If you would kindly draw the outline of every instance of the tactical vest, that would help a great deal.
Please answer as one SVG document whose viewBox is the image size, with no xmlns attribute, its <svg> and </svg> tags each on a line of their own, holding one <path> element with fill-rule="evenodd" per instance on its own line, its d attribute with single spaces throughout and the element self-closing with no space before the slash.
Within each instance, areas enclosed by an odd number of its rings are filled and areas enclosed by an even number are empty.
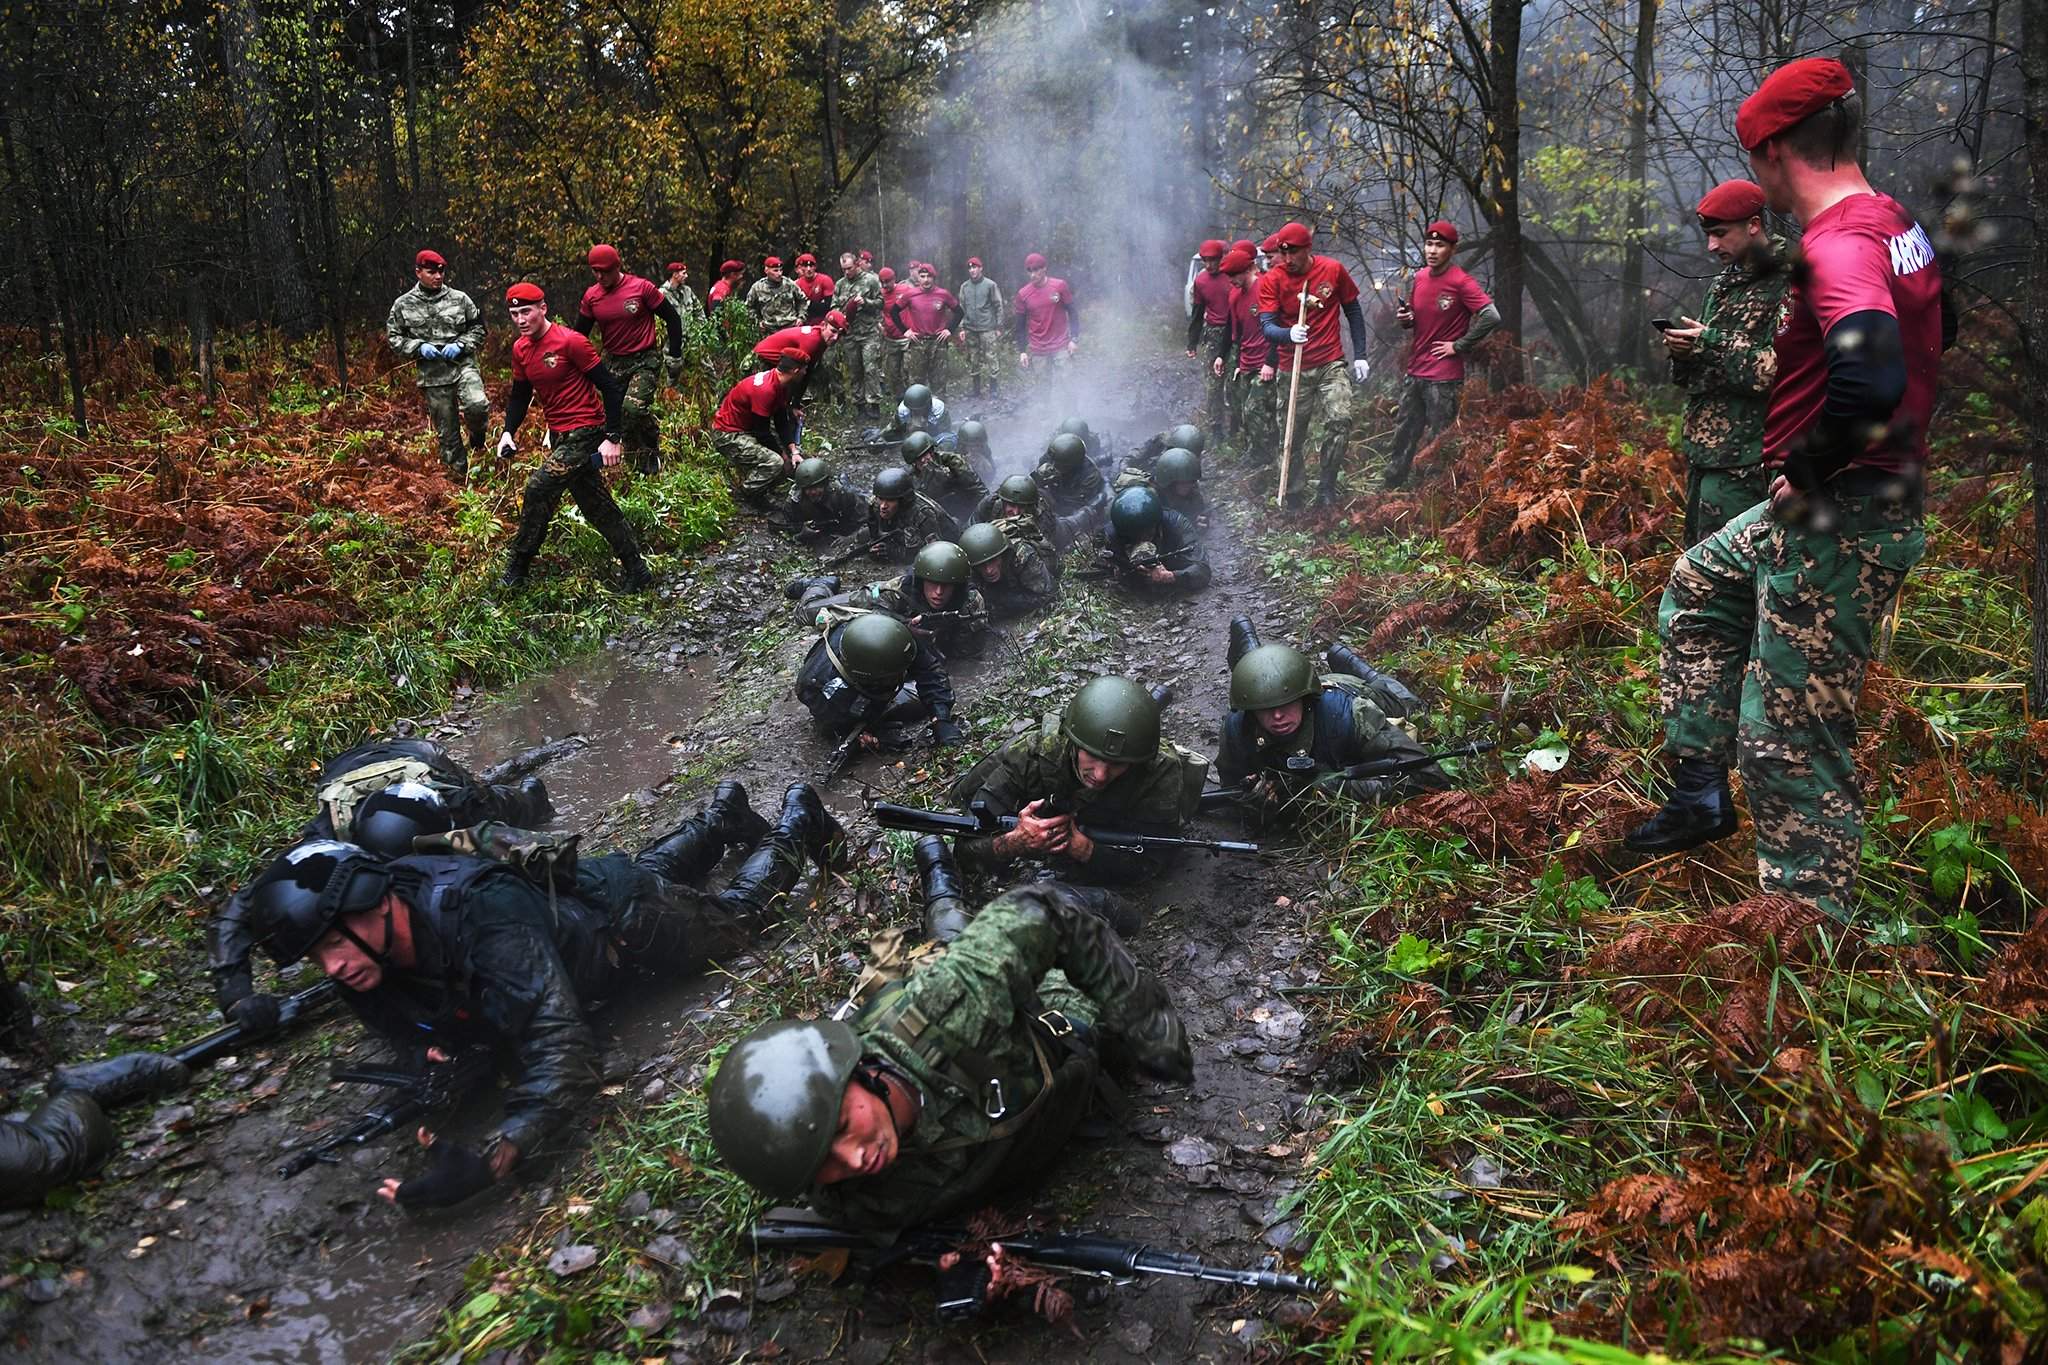
<svg viewBox="0 0 2048 1365">
<path fill-rule="evenodd" d="M 1312 730 L 1306 752 L 1321 768 L 1333 770 L 1349 766 L 1357 742 L 1354 703 L 1366 692 L 1362 681 L 1348 676 L 1325 675 L 1307 721 Z M 1278 741 L 1265 734 L 1247 710 L 1232 710 L 1225 718 L 1221 748 L 1248 756 L 1255 769 L 1279 768 L 1289 754 L 1303 752 L 1295 737 Z"/>
<path fill-rule="evenodd" d="M 322 770 L 322 785 L 316 794 L 339 839 L 349 841 L 354 810 L 373 795 L 402 782 L 415 782 L 434 788 L 452 809 L 469 789 L 467 777 L 439 746 L 424 740 L 399 739 L 369 744 L 331 760 Z"/>
<path fill-rule="evenodd" d="M 438 1014 L 444 1023 L 467 1022 L 469 1014 L 461 1007 L 468 998 L 472 976 L 460 931 L 460 909 L 467 898 L 487 879 L 521 875 L 506 864 L 471 857 L 443 854 L 414 854 L 391 861 L 392 888 L 411 909 L 415 917 L 415 937 L 430 936 L 440 945 L 447 969 L 439 982 L 407 973 L 408 980 L 439 988 L 442 997 Z"/>
</svg>

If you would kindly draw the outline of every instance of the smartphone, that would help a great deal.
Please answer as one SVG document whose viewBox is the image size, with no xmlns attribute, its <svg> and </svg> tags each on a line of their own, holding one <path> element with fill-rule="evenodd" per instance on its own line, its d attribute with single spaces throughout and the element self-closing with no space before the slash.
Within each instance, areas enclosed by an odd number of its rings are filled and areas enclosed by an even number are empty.
<svg viewBox="0 0 2048 1365">
<path fill-rule="evenodd" d="M 1670 331 L 1674 325 L 1673 320 L 1668 317 L 1654 317 L 1648 320 L 1651 326 L 1661 331 Z"/>
</svg>

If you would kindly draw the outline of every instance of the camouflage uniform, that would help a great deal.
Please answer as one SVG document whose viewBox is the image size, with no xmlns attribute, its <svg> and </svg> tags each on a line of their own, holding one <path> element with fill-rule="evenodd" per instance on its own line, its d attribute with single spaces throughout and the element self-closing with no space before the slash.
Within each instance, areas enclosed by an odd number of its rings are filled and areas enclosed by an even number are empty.
<svg viewBox="0 0 2048 1365">
<path fill-rule="evenodd" d="M 1190 1075 L 1192 1058 L 1183 1028 L 1158 977 L 1138 965 L 1112 929 L 1064 887 L 1043 884 L 1014 887 L 982 908 L 959 937 L 893 984 L 882 986 L 851 1020 L 867 1056 L 880 1059 L 907 1077 L 922 1103 L 894 1162 L 877 1174 L 812 1187 L 812 1209 L 833 1224 L 880 1234 L 976 1209 L 1005 1188 L 1027 1183 L 1049 1168 L 1091 1104 L 1103 1050 L 1128 1055 L 1161 1073 Z M 992 1120 L 987 1113 L 993 1077 L 1001 1077 L 1006 1116 Z"/>
<path fill-rule="evenodd" d="M 393 302 L 387 318 L 387 340 L 395 354 L 418 361 L 417 380 L 438 438 L 439 452 L 445 467 L 458 478 L 467 474 L 467 453 L 464 443 L 464 420 L 471 426 L 475 444 L 480 445 L 489 405 L 476 359 L 485 331 L 480 309 L 466 293 L 445 285 L 431 293 L 417 284 Z M 461 343 L 464 354 L 453 360 L 417 359 L 421 344 Z"/>
<path fill-rule="evenodd" d="M 1722 270 L 1710 287 L 1700 319 L 1706 326 L 1693 352 L 1671 356 L 1671 381 L 1689 392 L 1682 440 L 1688 467 L 1684 544 L 1690 549 L 1767 496 L 1770 477 L 1763 464 L 1763 428 L 1777 368 L 1773 341 L 1790 275 L 1783 262 L 1783 241 L 1773 238 L 1771 255 L 1757 262 L 1739 259 Z"/>
<path fill-rule="evenodd" d="M 880 332 L 882 288 L 879 278 L 873 270 L 862 269 L 841 276 L 835 287 L 833 304 L 849 318 L 846 339 L 841 348 L 848 378 L 850 400 L 856 403 L 876 406 L 880 405 L 883 368 L 883 339 Z"/>
<path fill-rule="evenodd" d="M 972 394 L 981 394 L 985 382 L 991 394 L 999 387 L 1008 346 L 1004 333 L 1007 312 L 1002 290 L 985 275 L 980 281 L 966 280 L 954 291 L 962 306 L 960 325 Z"/>
<path fill-rule="evenodd" d="M 1232 420 L 1240 451 L 1250 459 L 1263 464 L 1270 464 L 1277 459 L 1279 442 L 1278 383 L 1272 380 L 1260 380 L 1257 371 L 1236 370 L 1229 377 Z"/>
<path fill-rule="evenodd" d="M 1076 746 L 1063 734 L 1061 714 L 1050 713 L 1034 729 L 1025 732 L 979 762 L 953 785 L 948 798 L 963 811 L 980 801 L 995 816 L 1015 815 L 1034 800 L 1049 799 L 1079 822 L 1121 832 L 1172 834 L 1178 832 L 1196 809 L 1207 770 L 1207 760 L 1164 739 L 1153 759 L 1133 766 L 1099 792 L 1083 785 L 1075 768 Z M 1043 859 L 1062 879 L 1092 884 L 1134 880 L 1158 872 L 1161 853 L 1097 846 L 1085 864 L 1060 855 Z M 991 837 L 958 839 L 955 853 L 963 870 L 992 875 L 1000 864 Z"/>
<path fill-rule="evenodd" d="M 978 503 L 967 523 L 987 522 L 1001 527 L 1014 545 L 1021 541 L 1035 543 L 1053 564 L 1057 565 L 1059 549 L 1054 540 L 1056 525 L 1049 507 L 1042 501 L 1035 516 L 1001 516 L 1002 501 L 995 493 L 991 493 Z"/>
<path fill-rule="evenodd" d="M 1120 471 L 1110 487 L 1109 497 L 1112 502 L 1117 495 L 1133 487 L 1154 487 L 1162 506 L 1181 515 L 1199 532 L 1207 530 L 1210 511 L 1206 498 L 1198 484 L 1192 496 L 1184 499 L 1175 497 L 1169 490 L 1155 485 L 1153 475 L 1148 469 L 1130 464 Z"/>
<path fill-rule="evenodd" d="M 977 586 L 987 601 L 992 615 L 1002 617 L 1019 615 L 1048 606 L 1057 595 L 1058 586 L 1057 563 L 1043 544 L 1017 532 L 1030 524 L 1019 518 L 1006 518 L 995 523 L 1011 542 L 1003 557 L 1003 576 L 999 582 L 978 581 Z"/>
<path fill-rule="evenodd" d="M 659 430 L 655 406 L 665 374 L 664 356 L 660 346 L 651 346 L 639 352 L 625 355 L 606 354 L 607 365 L 621 382 L 623 389 L 621 420 L 623 453 L 628 464 L 638 472 L 653 473 L 659 466 Z"/>
<path fill-rule="evenodd" d="M 901 504 L 892 520 L 882 521 L 872 497 L 868 502 L 864 533 L 866 545 L 883 547 L 875 557 L 907 561 L 928 543 L 957 539 L 958 527 L 939 505 L 922 494 L 913 494 L 912 498 Z"/>
<path fill-rule="evenodd" d="M 792 486 L 780 508 L 780 524 L 802 540 L 854 531 L 863 524 L 865 513 L 864 499 L 852 488 L 837 478 L 817 490 L 819 497 L 806 498 L 806 491 Z"/>
<path fill-rule="evenodd" d="M 1154 540 L 1126 545 L 1111 527 L 1103 529 L 1097 544 L 1096 563 L 1122 586 L 1149 593 L 1190 593 L 1200 591 L 1210 585 L 1213 575 L 1193 524 L 1177 512 L 1162 509 Z M 1175 576 L 1170 584 L 1154 584 L 1146 574 L 1152 562 L 1171 570 Z"/>
<path fill-rule="evenodd" d="M 786 327 L 797 325 L 803 321 L 808 304 L 800 286 L 792 278 L 785 276 L 778 282 L 764 276 L 751 287 L 745 299 L 746 308 L 763 336 Z"/>
<path fill-rule="evenodd" d="M 989 627 L 989 608 L 982 594 L 970 583 L 946 610 L 950 615 L 913 628 L 928 638 L 945 658 L 975 658 L 983 652 Z M 912 572 L 899 578 L 875 581 L 854 598 L 854 605 L 892 615 L 908 624 L 919 616 L 929 617 L 937 610 L 924 604 L 921 583 Z"/>
<path fill-rule="evenodd" d="M 1041 513 L 1050 512 L 1054 544 L 1063 549 L 1075 544 L 1097 528 L 1107 515 L 1109 500 L 1108 483 L 1090 457 L 1073 474 L 1064 474 L 1049 460 L 1041 463 L 1031 475 L 1041 490 Z"/>
<path fill-rule="evenodd" d="M 1665 643 L 1662 686 L 1667 750 L 1676 758 L 1704 757 L 1722 765 L 1738 760 L 1756 829 L 1760 881 L 1764 889 L 1814 901 L 1837 917 L 1847 918 L 1862 845 L 1862 802 L 1854 765 L 1855 711 L 1877 622 L 1926 548 L 1919 501 L 1871 493 L 1835 498 L 1839 523 L 1827 531 L 1781 524 L 1767 502 L 1751 507 L 1680 558 L 1674 567 L 1658 616 Z"/>
<path fill-rule="evenodd" d="M 1341 360 L 1303 371 L 1296 406 L 1295 440 L 1286 495 L 1291 502 L 1299 495 L 1311 461 L 1318 458 L 1323 468 L 1337 468 L 1349 442 L 1353 421 L 1352 398 L 1353 384 L 1347 363 Z M 1275 402 L 1279 420 L 1283 423 L 1289 374 L 1283 369 L 1275 382 Z"/>
<path fill-rule="evenodd" d="M 989 493 L 988 488 L 965 454 L 950 446 L 935 446 L 918 465 L 915 472 L 921 488 L 930 490 L 930 495 L 951 516 L 964 525 L 969 523 L 965 520 Z"/>
<path fill-rule="evenodd" d="M 791 476 L 792 465 L 783 453 L 772 447 L 752 432 L 728 432 L 714 429 L 709 432 L 712 445 L 729 466 L 729 475 L 737 485 L 739 494 L 757 508 L 764 506 L 776 488 Z"/>
<path fill-rule="evenodd" d="M 595 426 L 552 435 L 552 447 L 525 483 L 522 515 L 510 552 L 515 562 L 531 559 L 544 544 L 556 508 L 565 492 L 571 497 L 589 525 L 600 534 L 628 568 L 642 563 L 638 547 L 595 462 L 604 435 L 603 428 Z"/>
<path fill-rule="evenodd" d="M 1427 752 L 1372 699 L 1368 683 L 1346 674 L 1325 674 L 1319 680 L 1321 691 L 1305 699 L 1307 710 L 1300 727 L 1284 740 L 1268 735 L 1247 711 L 1229 711 L 1223 724 L 1216 766 L 1221 785 L 1235 789 L 1254 776 L 1279 782 L 1280 790 L 1292 796 L 1311 790 L 1369 803 L 1400 799 L 1423 792 L 1449 789 L 1450 781 L 1436 764 L 1394 777 L 1343 779 L 1337 773 L 1353 765 L 1383 759 L 1410 759 Z M 1294 776 L 1287 767 L 1288 758 L 1304 754 L 1315 761 L 1314 774 L 1305 779 Z"/>
<path fill-rule="evenodd" d="M 704 319 L 707 314 L 693 287 L 686 283 L 678 287 L 664 283 L 660 286 L 660 291 L 676 309 L 686 328 Z"/>
</svg>

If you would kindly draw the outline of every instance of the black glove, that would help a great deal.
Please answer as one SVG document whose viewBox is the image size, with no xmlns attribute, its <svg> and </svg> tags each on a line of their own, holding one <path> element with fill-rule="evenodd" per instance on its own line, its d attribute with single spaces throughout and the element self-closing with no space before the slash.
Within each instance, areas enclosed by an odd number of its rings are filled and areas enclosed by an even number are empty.
<svg viewBox="0 0 2048 1365">
<path fill-rule="evenodd" d="M 275 996 L 258 992 L 240 999 L 226 1009 L 225 1014 L 229 1022 L 241 1028 L 252 1038 L 266 1037 L 278 1028 L 280 1021 L 280 1002 Z"/>
<path fill-rule="evenodd" d="M 489 1162 L 475 1151 L 456 1143 L 443 1140 L 434 1143 L 431 1149 L 432 1163 L 426 1172 L 400 1184 L 396 1192 L 397 1201 L 405 1208 L 444 1208 L 458 1204 L 489 1187 L 494 1181 Z"/>
<path fill-rule="evenodd" d="M 961 744 L 964 740 L 964 729 L 958 722 L 950 718 L 944 718 L 933 721 L 932 734 L 934 744 L 941 747 Z"/>
</svg>

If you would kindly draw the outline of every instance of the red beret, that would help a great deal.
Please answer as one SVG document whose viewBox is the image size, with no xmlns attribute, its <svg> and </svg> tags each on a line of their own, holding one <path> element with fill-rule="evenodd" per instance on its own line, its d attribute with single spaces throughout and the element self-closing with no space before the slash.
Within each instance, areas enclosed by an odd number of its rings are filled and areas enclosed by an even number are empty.
<svg viewBox="0 0 2048 1365">
<path fill-rule="evenodd" d="M 1447 220 L 1438 220 L 1429 224 L 1425 232 L 1425 238 L 1436 237 L 1452 245 L 1456 245 L 1459 240 L 1458 228 Z"/>
<path fill-rule="evenodd" d="M 588 265 L 596 269 L 607 269 L 618 268 L 621 264 L 621 257 L 615 247 L 607 244 L 597 244 L 590 248 L 587 259 Z"/>
<path fill-rule="evenodd" d="M 540 286 L 529 282 L 519 282 L 508 288 L 505 297 L 508 305 L 541 303 L 545 301 L 545 295 Z"/>
<path fill-rule="evenodd" d="M 1278 246 L 1277 233 L 1267 235 L 1261 243 L 1258 249 L 1269 254 L 1273 252 Z"/>
<path fill-rule="evenodd" d="M 777 354 L 778 361 L 787 361 L 792 360 L 808 362 L 809 358 L 807 353 L 801 346 L 790 345 L 781 348 Z"/>
<path fill-rule="evenodd" d="M 686 269 L 686 263 L 679 261 L 672 261 L 666 264 L 666 273 L 672 274 Z"/>
<path fill-rule="evenodd" d="M 1747 179 L 1733 179 L 1715 186 L 1698 202 L 1696 214 L 1703 225 L 1741 222 L 1763 213 L 1765 206 L 1765 197 L 1759 186 Z"/>
<path fill-rule="evenodd" d="M 780 268 L 783 263 L 779 257 L 770 255 L 764 258 L 763 263 L 764 268 Z"/>
<path fill-rule="evenodd" d="M 848 319 L 845 313 L 837 309 L 833 309 L 826 314 L 824 321 L 836 329 L 843 330 L 848 326 Z"/>
<path fill-rule="evenodd" d="M 1254 263 L 1254 258 L 1250 252 L 1237 248 L 1233 248 L 1220 259 L 1219 272 L 1226 275 L 1233 275 L 1250 269 Z"/>
<path fill-rule="evenodd" d="M 977 267 L 982 267 L 984 264 L 980 257 L 970 257 L 967 262 L 968 267 L 972 268 Z"/>
<path fill-rule="evenodd" d="M 874 258 L 872 252 L 866 249 L 861 249 L 858 253 L 858 259 L 862 261 L 872 261 Z"/>
<path fill-rule="evenodd" d="M 1834 58 L 1808 58 L 1789 63 L 1773 72 L 1738 109 L 1736 127 L 1739 144 L 1747 151 L 1753 151 L 1764 142 L 1784 132 L 1854 89 L 1852 76 L 1846 66 Z"/>
<path fill-rule="evenodd" d="M 1047 261 L 1044 255 L 1037 252 L 1032 252 L 1026 256 L 1024 263 L 1026 270 L 1042 269 L 1047 266 Z"/>
<path fill-rule="evenodd" d="M 445 258 L 439 253 L 431 249 L 422 249 L 416 254 L 415 263 L 416 267 L 433 266 L 446 267 Z"/>
<path fill-rule="evenodd" d="M 815 266 L 816 258 L 813 254 L 806 252 L 797 256 L 795 262 L 796 266 L 811 265 Z"/>
<path fill-rule="evenodd" d="M 892 268 L 885 266 L 878 272 L 878 278 L 885 284 L 893 282 L 895 278 L 895 273 Z"/>
<path fill-rule="evenodd" d="M 1225 244 L 1220 239 L 1206 239 L 1201 243 L 1197 253 L 1198 257 L 1204 259 L 1222 256 L 1226 250 Z"/>
<path fill-rule="evenodd" d="M 721 275 L 743 273 L 745 268 L 741 262 L 729 259 L 722 263 L 718 271 Z"/>
<path fill-rule="evenodd" d="M 1279 247 L 1305 248 L 1311 245 L 1312 234 L 1309 228 L 1298 222 L 1290 222 L 1274 233 L 1271 241 Z"/>
</svg>

